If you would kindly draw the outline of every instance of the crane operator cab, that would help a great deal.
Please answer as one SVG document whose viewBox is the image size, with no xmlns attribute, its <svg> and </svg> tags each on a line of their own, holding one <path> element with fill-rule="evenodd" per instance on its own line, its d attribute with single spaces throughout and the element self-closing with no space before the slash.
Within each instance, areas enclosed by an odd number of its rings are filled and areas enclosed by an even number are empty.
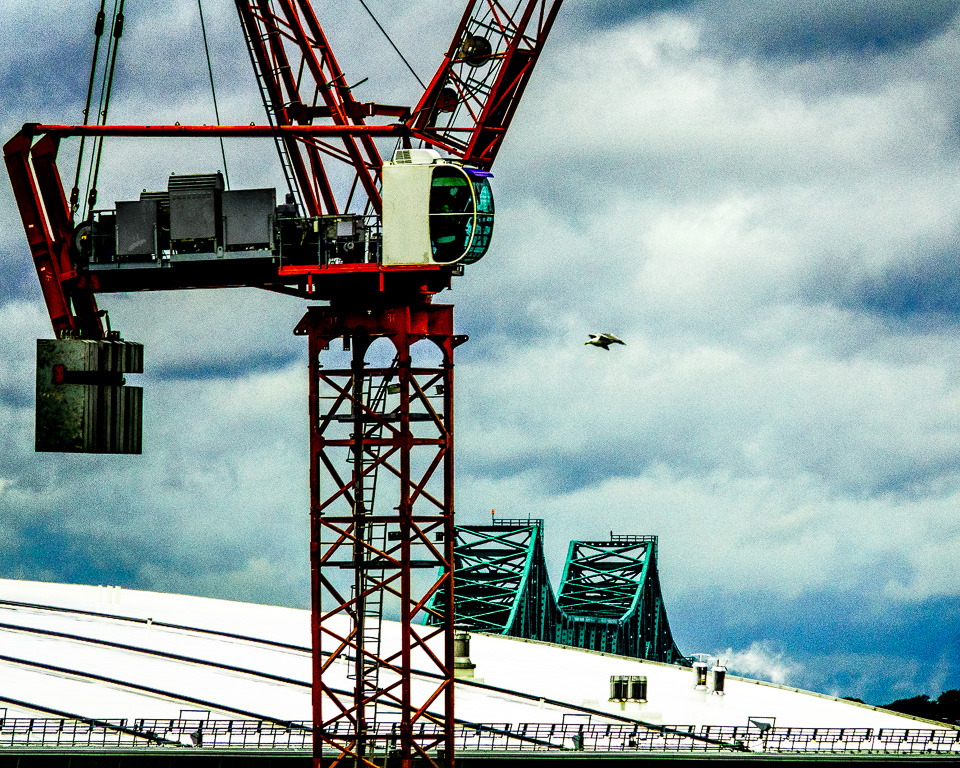
<svg viewBox="0 0 960 768">
<path fill-rule="evenodd" d="M 397 150 L 392 161 L 384 164 L 382 177 L 383 225 L 383 241 L 382 262 L 383 266 L 469 264 L 478 261 L 488 250 L 492 234 L 494 217 L 494 202 L 489 180 L 491 172 L 443 160 L 436 151 L 428 149 Z"/>
</svg>

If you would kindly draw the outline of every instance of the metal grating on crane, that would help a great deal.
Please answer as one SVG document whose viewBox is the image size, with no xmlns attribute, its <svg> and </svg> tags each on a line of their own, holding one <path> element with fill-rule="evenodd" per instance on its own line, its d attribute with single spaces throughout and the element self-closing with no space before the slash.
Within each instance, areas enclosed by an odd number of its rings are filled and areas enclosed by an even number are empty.
<svg viewBox="0 0 960 768">
<path fill-rule="evenodd" d="M 455 526 L 455 624 L 471 631 L 494 633 L 669 663 L 688 664 L 672 638 L 662 598 L 656 562 L 657 536 L 611 536 L 609 541 L 571 541 L 561 583 L 556 599 L 551 587 L 543 550 L 543 520 L 494 520 L 490 525 Z M 445 592 L 435 595 L 431 616 L 441 616 Z"/>
</svg>

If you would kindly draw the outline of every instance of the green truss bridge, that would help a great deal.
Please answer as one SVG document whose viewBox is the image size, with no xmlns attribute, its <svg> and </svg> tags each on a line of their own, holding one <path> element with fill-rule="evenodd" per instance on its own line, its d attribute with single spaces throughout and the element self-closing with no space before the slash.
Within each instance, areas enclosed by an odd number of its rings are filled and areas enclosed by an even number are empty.
<svg viewBox="0 0 960 768">
<path fill-rule="evenodd" d="M 605 541 L 571 541 L 558 594 L 551 587 L 543 550 L 543 521 L 500 519 L 486 525 L 456 526 L 454 583 L 456 623 L 469 630 L 558 643 L 571 646 L 675 664 L 688 664 L 673 640 L 662 599 L 657 568 L 657 536 L 615 536 Z M 435 612 L 444 604 L 442 591 L 434 596 L 431 606 Z"/>
</svg>

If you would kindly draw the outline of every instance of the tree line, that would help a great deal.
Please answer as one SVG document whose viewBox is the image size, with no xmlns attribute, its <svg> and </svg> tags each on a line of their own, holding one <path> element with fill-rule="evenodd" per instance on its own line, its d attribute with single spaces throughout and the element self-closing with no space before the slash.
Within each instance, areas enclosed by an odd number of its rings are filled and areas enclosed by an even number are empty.
<svg viewBox="0 0 960 768">
<path fill-rule="evenodd" d="M 897 700 L 886 704 L 878 705 L 882 708 L 896 712 L 909 715 L 956 725 L 960 725 L 960 690 L 956 689 L 943 691 L 935 701 L 925 694 Z M 853 697 L 844 697 L 849 700 L 864 703 L 863 700 Z"/>
</svg>

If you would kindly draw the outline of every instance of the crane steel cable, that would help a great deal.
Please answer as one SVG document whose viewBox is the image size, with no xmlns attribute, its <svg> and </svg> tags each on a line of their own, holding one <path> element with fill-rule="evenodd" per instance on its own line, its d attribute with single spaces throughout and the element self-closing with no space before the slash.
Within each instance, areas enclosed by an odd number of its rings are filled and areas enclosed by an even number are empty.
<svg viewBox="0 0 960 768">
<path fill-rule="evenodd" d="M 95 124 L 99 125 L 101 121 L 104 104 L 107 76 L 107 71 L 114 41 L 112 34 L 108 39 L 106 53 L 105 52 L 106 61 L 103 74 L 100 80 L 100 91 L 97 109 L 97 115 Z M 82 219 L 86 219 L 87 215 L 87 201 L 93 175 L 93 165 L 92 161 L 88 169 L 84 198 L 84 209 Z M 111 27 L 115 26 L 115 22 L 119 0 L 114 0 L 114 6 L 111 15 Z M 94 148 L 93 155 L 96 151 L 96 143 L 98 139 L 94 137 Z"/>
<path fill-rule="evenodd" d="M 83 112 L 83 124 L 87 125 L 89 121 L 89 113 L 96 76 L 96 69 L 101 41 L 105 24 L 105 0 L 101 0 L 100 7 L 95 24 L 95 42 L 88 84 L 88 88 L 85 105 Z M 81 137 L 74 183 L 71 192 L 70 203 L 71 215 L 75 214 L 79 206 L 79 182 L 81 174 L 86 135 Z"/>
<path fill-rule="evenodd" d="M 122 35 L 124 18 L 123 9 L 125 0 L 119 0 L 115 4 L 115 12 L 111 42 L 108 52 L 109 59 L 107 72 L 101 95 L 102 110 L 100 114 L 101 124 L 106 124 L 109 108 L 117 55 L 120 39 Z M 89 189 L 85 214 L 93 215 L 93 210 L 97 197 L 97 184 L 102 153 L 103 142 L 105 137 L 99 136 L 96 142 L 95 157 L 92 167 L 92 180 Z"/>
<path fill-rule="evenodd" d="M 384 28 L 370 9 L 364 0 L 359 0 L 360 3 L 377 26 L 411 73 L 422 87 L 426 90 L 426 85 L 413 68 L 392 40 Z"/>
<path fill-rule="evenodd" d="M 202 7 L 202 0 L 198 0 L 198 6 L 203 40 L 210 83 L 217 126 L 221 125 L 220 121 L 210 54 Z M 229 191 L 230 185 L 223 136 L 219 139 L 223 162 L 226 187 Z"/>
</svg>

